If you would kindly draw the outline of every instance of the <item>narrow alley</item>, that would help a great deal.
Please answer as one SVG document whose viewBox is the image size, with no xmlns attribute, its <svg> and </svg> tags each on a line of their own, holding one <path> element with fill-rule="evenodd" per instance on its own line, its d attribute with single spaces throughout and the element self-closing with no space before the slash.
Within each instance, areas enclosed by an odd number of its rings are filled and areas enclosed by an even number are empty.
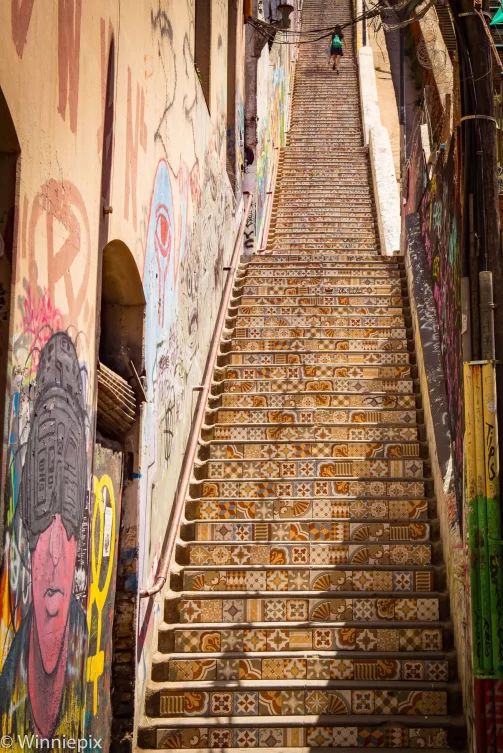
<svg viewBox="0 0 503 753">
<path fill-rule="evenodd" d="M 5 0 L 0 3 L 0 751 L 67 750 L 90 753 L 152 753 L 156 750 L 241 753 L 247 749 L 307 753 L 359 750 L 503 753 L 503 506 L 500 485 L 503 370 L 503 0 Z"/>
<path fill-rule="evenodd" d="M 380 256 L 368 154 L 363 139 L 352 27 L 345 29 L 345 51 L 339 76 L 327 65 L 326 40 L 300 47 L 295 82 L 291 129 L 281 154 L 268 249 L 240 267 L 230 311 L 232 333 L 223 341 L 182 535 L 153 663 L 139 741 L 144 748 L 199 749 L 446 748 L 462 747 L 464 732 L 433 494 L 417 383 L 403 260 Z M 319 29 L 351 21 L 349 1 L 304 0 L 303 27 Z"/>
</svg>

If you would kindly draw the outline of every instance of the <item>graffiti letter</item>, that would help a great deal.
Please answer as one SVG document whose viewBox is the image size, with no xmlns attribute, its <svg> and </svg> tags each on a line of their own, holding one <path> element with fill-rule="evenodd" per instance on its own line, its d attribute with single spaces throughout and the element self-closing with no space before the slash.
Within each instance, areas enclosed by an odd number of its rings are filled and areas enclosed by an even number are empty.
<svg viewBox="0 0 503 753">
<path fill-rule="evenodd" d="M 77 126 L 78 91 L 79 81 L 80 59 L 81 0 L 59 0 L 58 11 L 58 64 L 59 86 L 59 100 L 58 109 L 64 121 L 66 117 L 66 106 L 68 100 L 70 117 L 70 129 L 76 134 Z"/>
<path fill-rule="evenodd" d="M 33 8 L 34 0 L 12 0 L 11 13 L 11 20 L 12 38 L 19 58 L 22 58 L 25 46 Z"/>
</svg>

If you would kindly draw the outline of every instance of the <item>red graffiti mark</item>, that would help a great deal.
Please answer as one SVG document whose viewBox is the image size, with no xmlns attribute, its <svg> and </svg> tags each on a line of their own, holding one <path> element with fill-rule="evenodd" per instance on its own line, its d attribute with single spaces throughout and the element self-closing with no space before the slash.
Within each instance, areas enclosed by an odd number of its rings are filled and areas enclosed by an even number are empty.
<svg viewBox="0 0 503 753">
<path fill-rule="evenodd" d="M 59 0 L 58 5 L 58 64 L 59 86 L 59 99 L 58 110 L 64 120 L 66 120 L 66 107 L 68 101 L 69 109 L 70 129 L 76 134 L 77 126 L 78 95 L 80 64 L 80 40 L 82 7 L 81 0 Z"/>
<path fill-rule="evenodd" d="M 32 291 L 36 290 L 45 273 L 47 277 L 47 290 L 50 301 L 56 301 L 56 286 L 63 281 L 68 313 L 68 324 L 77 324 L 77 319 L 83 310 L 86 317 L 90 310 L 86 300 L 88 289 L 91 251 L 90 230 L 86 208 L 82 196 L 77 188 L 69 181 L 59 182 L 52 179 L 43 185 L 33 202 L 29 227 L 29 281 Z M 40 248 L 41 238 L 44 238 L 45 248 Z M 61 241 L 61 227 L 64 231 L 64 237 Z M 85 322 L 80 322 L 79 327 L 84 326 Z M 40 227 L 40 223 L 45 223 L 45 227 Z"/>
<path fill-rule="evenodd" d="M 137 201 L 136 197 L 138 156 L 138 143 L 146 152 L 147 138 L 147 127 L 144 120 L 145 104 L 144 91 L 137 82 L 136 93 L 136 101 L 135 124 L 133 130 L 132 101 L 132 76 L 130 68 L 128 68 L 127 113 L 126 136 L 126 168 L 125 183 L 124 218 L 129 221 L 129 205 L 131 196 L 132 217 L 133 227 L 136 232 L 137 226 Z"/>
<path fill-rule="evenodd" d="M 29 362 L 27 378 L 29 378 L 37 373 L 40 359 L 40 352 L 53 333 L 64 328 L 63 316 L 59 310 L 54 306 L 46 288 L 33 294 L 32 289 L 28 284 L 25 299 L 23 303 L 23 332 L 28 341 L 25 346 L 31 353 L 31 358 Z"/>
<path fill-rule="evenodd" d="M 22 58 L 25 45 L 27 41 L 27 36 L 34 4 L 34 0 L 12 0 L 11 9 L 11 22 L 12 38 L 19 58 Z"/>
<path fill-rule="evenodd" d="M 156 217 L 155 222 L 154 240 L 156 253 L 156 259 L 160 278 L 159 293 L 158 321 L 161 326 L 164 326 L 164 310 L 165 296 L 164 294 L 169 267 L 172 245 L 172 232 L 171 221 L 168 207 L 163 204 L 158 204 L 155 210 Z"/>
</svg>

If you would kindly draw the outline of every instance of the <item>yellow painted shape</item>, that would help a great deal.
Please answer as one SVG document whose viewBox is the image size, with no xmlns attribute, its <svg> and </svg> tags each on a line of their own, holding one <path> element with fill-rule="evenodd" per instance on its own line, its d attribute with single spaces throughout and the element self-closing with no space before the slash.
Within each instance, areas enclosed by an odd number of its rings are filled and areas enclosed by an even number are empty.
<svg viewBox="0 0 503 753">
<path fill-rule="evenodd" d="M 112 480 L 108 474 L 104 474 L 100 479 L 94 476 L 94 490 L 95 502 L 91 524 L 91 534 L 90 538 L 91 552 L 91 580 L 89 590 L 88 619 L 88 629 L 91 630 L 93 606 L 96 606 L 97 614 L 96 647 L 96 654 L 87 658 L 87 681 L 93 683 L 93 714 L 96 715 L 98 711 L 98 681 L 104 670 L 104 652 L 101 648 L 102 616 L 108 593 L 113 572 L 115 547 L 116 513 L 114 492 Z M 103 552 L 105 513 L 106 504 L 103 498 L 103 492 L 107 488 L 112 512 L 112 522 L 110 538 L 110 548 L 105 580 L 101 589 L 99 586 L 103 563 Z M 96 526 L 99 519 L 99 540 L 96 552 Z"/>
</svg>

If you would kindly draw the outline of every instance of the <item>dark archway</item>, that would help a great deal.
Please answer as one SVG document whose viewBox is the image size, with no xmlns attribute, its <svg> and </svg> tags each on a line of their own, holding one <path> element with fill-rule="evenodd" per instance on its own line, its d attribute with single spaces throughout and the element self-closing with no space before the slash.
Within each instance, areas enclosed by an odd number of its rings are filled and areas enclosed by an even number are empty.
<svg viewBox="0 0 503 753">
<path fill-rule="evenodd" d="M 8 434 L 6 407 L 9 393 L 8 370 L 11 330 L 12 290 L 12 274 L 15 252 L 16 200 L 17 192 L 17 171 L 20 146 L 15 127 L 4 95 L 0 87 L 0 441 L 0 480 L 5 478 L 4 464 L 6 456 L 6 446 Z M 4 508 L 2 495 L 0 506 L 0 556 L 3 555 Z"/>
<path fill-rule="evenodd" d="M 98 372 L 97 445 L 102 456 L 107 452 L 123 458 L 117 568 L 112 637 L 111 696 L 111 739 L 110 750 L 123 752 L 131 749 L 134 717 L 135 683 L 137 576 L 138 548 L 138 508 L 140 464 L 140 407 L 143 397 L 140 376 L 143 372 L 143 336 L 145 312 L 145 301 L 141 279 L 136 263 L 128 247 L 121 240 L 112 240 L 105 246 L 102 256 L 100 327 Z"/>
</svg>

